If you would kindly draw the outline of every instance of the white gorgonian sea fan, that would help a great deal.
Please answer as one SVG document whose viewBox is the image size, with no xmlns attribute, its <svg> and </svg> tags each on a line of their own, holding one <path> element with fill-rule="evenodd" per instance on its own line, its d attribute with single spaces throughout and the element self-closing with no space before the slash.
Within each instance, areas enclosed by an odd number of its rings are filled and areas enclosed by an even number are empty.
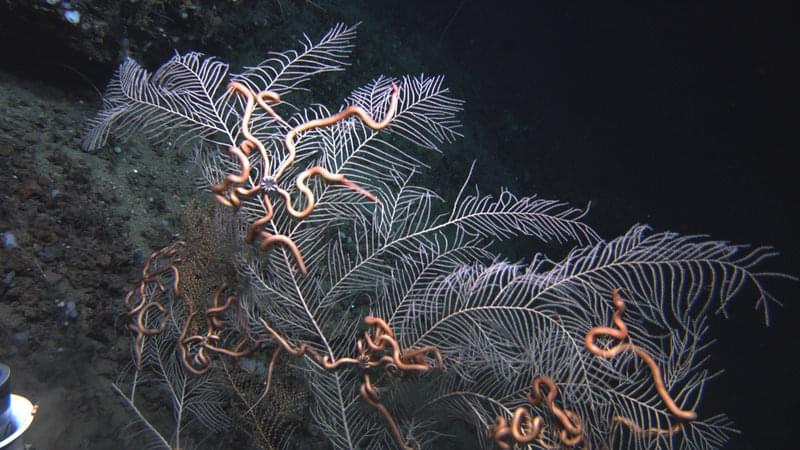
<svg viewBox="0 0 800 450">
<path fill-rule="evenodd" d="M 393 414 L 407 443 L 416 447 L 432 446 L 442 433 L 437 427 L 454 416 L 472 423 L 482 448 L 494 446 L 484 433 L 499 415 L 508 418 L 524 401 L 533 376 L 547 375 L 557 382 L 560 403 L 584 420 L 584 442 L 591 448 L 720 448 L 735 430 L 724 416 L 699 409 L 703 389 L 714 376 L 705 366 L 709 344 L 707 316 L 714 304 L 721 311 L 746 284 L 753 285 L 766 314 L 773 299 L 763 285 L 766 278 L 783 275 L 759 272 L 760 263 L 775 253 L 767 248 L 751 249 L 701 237 L 651 232 L 639 225 L 617 239 L 604 240 L 582 220 L 586 212 L 558 201 L 518 196 L 504 189 L 497 198 L 469 188 L 466 181 L 450 207 L 432 190 L 413 183 L 427 167 L 412 147 L 435 150 L 459 137 L 461 101 L 451 96 L 441 76 L 378 77 L 346 98 L 344 107 L 357 104 L 375 118 L 385 114 L 392 82 L 401 88 L 397 111 L 386 130 L 376 131 L 354 118 L 302 133 L 297 139 L 297 158 L 284 180 L 290 180 L 307 167 L 320 166 L 357 183 L 380 198 L 380 206 L 341 186 L 310 182 L 317 203 L 313 213 L 302 221 L 290 218 L 280 204 L 266 230 L 290 237 L 302 251 L 309 274 L 298 274 L 292 256 L 284 248 L 261 252 L 242 245 L 237 257 L 240 299 L 254 334 L 269 339 L 258 319 L 264 319 L 295 345 L 302 343 L 333 359 L 354 354 L 364 313 L 386 319 L 403 348 L 431 345 L 441 349 L 447 371 L 382 385 L 381 401 Z M 242 100 L 224 87 L 229 79 L 255 90 L 276 92 L 294 112 L 285 122 L 257 109 L 251 117 L 251 130 L 277 162 L 286 157 L 283 142 L 289 127 L 332 114 L 323 106 L 300 108 L 286 102 L 313 75 L 345 69 L 356 28 L 338 24 L 315 43 L 305 37 L 300 50 L 278 53 L 239 74 L 230 75 L 227 64 L 195 52 L 177 55 L 152 74 L 131 60 L 124 61 L 108 87 L 102 111 L 91 122 L 82 146 L 89 151 L 101 147 L 112 132 L 122 137 L 141 131 L 156 141 L 166 139 L 192 143 L 205 190 L 241 168 L 226 150 L 241 143 Z M 335 448 L 393 448 L 397 446 L 381 417 L 359 397 L 360 374 L 351 370 L 325 370 L 309 357 L 298 360 L 313 400 L 310 415 Z M 698 410 L 701 417 L 668 434 L 636 433 L 621 425 L 618 417 L 630 419 L 642 428 L 668 428 L 675 423 L 655 392 L 648 369 L 630 354 L 604 361 L 586 350 L 582 340 L 591 327 L 611 325 L 611 291 L 623 288 L 631 342 L 648 352 L 659 365 L 669 392 L 681 407 Z M 193 382 L 180 366 L 162 361 L 170 348 L 161 336 L 147 338 L 145 356 L 167 387 L 180 411 L 218 425 L 226 422 L 212 397 L 198 397 L 212 406 L 186 408 L 174 399 L 176 388 Z M 509 263 L 494 253 L 491 245 L 519 235 L 576 246 L 561 262 L 536 254 L 530 263 Z M 261 200 L 246 198 L 237 213 L 241 230 L 266 213 Z M 250 186 L 255 185 L 268 167 L 256 151 L 251 156 Z M 283 181 L 281 187 L 296 196 L 296 185 Z M 136 412 L 133 395 L 119 390 Z M 553 424 L 546 410 L 532 409 Z M 184 320 L 175 308 L 172 324 Z"/>
</svg>

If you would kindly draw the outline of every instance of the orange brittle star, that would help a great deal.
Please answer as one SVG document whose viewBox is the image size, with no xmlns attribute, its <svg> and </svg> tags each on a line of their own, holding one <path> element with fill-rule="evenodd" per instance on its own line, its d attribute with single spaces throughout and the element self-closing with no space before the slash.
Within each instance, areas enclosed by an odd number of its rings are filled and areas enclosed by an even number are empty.
<svg viewBox="0 0 800 450">
<path fill-rule="evenodd" d="M 305 199 L 305 207 L 300 210 L 295 210 L 290 194 L 278 184 L 283 173 L 294 164 L 296 153 L 296 141 L 299 134 L 317 128 L 330 126 L 351 116 L 357 116 L 365 125 L 374 130 L 380 130 L 389 125 L 397 110 L 399 95 L 399 87 L 392 82 L 389 106 L 382 121 L 376 121 L 361 107 L 351 106 L 329 117 L 308 121 L 292 127 L 276 113 L 270 104 L 276 105 L 280 103 L 279 95 L 269 91 L 255 92 L 240 82 L 233 81 L 229 85 L 229 90 L 245 98 L 245 107 L 241 122 L 241 132 L 245 139 L 239 146 L 230 146 L 229 153 L 238 159 L 242 171 L 238 174 L 230 174 L 220 183 L 213 186 L 212 190 L 218 202 L 230 208 L 238 208 L 241 204 L 241 197 L 248 198 L 260 193 L 265 214 L 248 226 L 245 241 L 251 243 L 261 236 L 260 250 L 264 251 L 276 244 L 282 245 L 290 250 L 301 272 L 307 274 L 307 269 L 301 254 L 296 244 L 288 235 L 270 233 L 263 227 L 273 219 L 274 209 L 269 194 L 275 192 L 284 199 L 286 211 L 294 218 L 301 219 L 308 217 L 313 211 L 317 203 L 313 193 L 306 183 L 311 176 L 318 175 L 329 183 L 335 183 L 343 185 L 379 204 L 380 200 L 374 195 L 351 180 L 340 174 L 334 174 L 319 166 L 312 167 L 300 173 L 296 178 L 296 187 Z M 256 104 L 282 125 L 291 129 L 285 134 L 284 142 L 286 157 L 272 174 L 266 175 L 270 166 L 268 153 L 263 143 L 251 133 L 250 124 Z M 265 173 L 260 182 L 249 187 L 243 186 L 250 181 L 251 165 L 249 159 L 250 153 L 257 148 L 262 158 Z"/>
<path fill-rule="evenodd" d="M 414 450 L 406 442 L 397 423 L 385 405 L 381 404 L 379 389 L 373 384 L 367 369 L 383 368 L 386 375 L 397 378 L 403 378 L 418 373 L 425 373 L 437 367 L 445 371 L 444 361 L 441 352 L 434 346 L 427 346 L 402 349 L 391 327 L 380 317 L 366 316 L 363 323 L 374 328 L 364 332 L 364 338 L 357 341 L 358 354 L 354 357 L 344 357 L 336 359 L 329 355 L 324 356 L 305 342 L 296 347 L 292 346 L 282 335 L 275 330 L 263 319 L 258 318 L 262 325 L 280 345 L 275 349 L 269 364 L 264 391 L 251 409 L 268 393 L 274 366 L 281 351 L 285 351 L 290 354 L 298 357 L 306 355 L 325 370 L 334 370 L 344 366 L 356 367 L 361 370 L 362 383 L 359 389 L 360 396 L 383 416 L 393 436 L 400 447 L 405 450 Z"/>
</svg>

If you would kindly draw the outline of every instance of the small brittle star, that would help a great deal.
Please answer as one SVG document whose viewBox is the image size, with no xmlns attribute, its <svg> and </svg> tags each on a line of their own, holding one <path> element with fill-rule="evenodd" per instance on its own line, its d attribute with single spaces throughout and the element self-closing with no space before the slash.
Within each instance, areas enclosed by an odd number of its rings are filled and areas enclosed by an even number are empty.
<svg viewBox="0 0 800 450">
<path fill-rule="evenodd" d="M 241 132 L 245 139 L 239 146 L 230 146 L 229 153 L 238 159 L 242 171 L 238 174 L 230 174 L 220 183 L 213 186 L 212 190 L 218 202 L 230 208 L 238 208 L 241 204 L 241 198 L 248 198 L 260 193 L 265 214 L 248 226 L 245 241 L 252 244 L 260 236 L 259 248 L 264 251 L 276 244 L 286 246 L 293 255 L 301 272 L 306 275 L 307 269 L 301 254 L 294 241 L 286 235 L 271 233 L 263 227 L 273 219 L 274 211 L 270 194 L 274 192 L 284 199 L 286 211 L 295 219 L 304 219 L 312 213 L 317 203 L 313 193 L 306 183 L 309 178 L 316 175 L 329 183 L 341 184 L 380 205 L 380 201 L 376 196 L 343 175 L 332 173 L 320 166 L 315 166 L 305 170 L 296 177 L 296 187 L 305 199 L 305 207 L 300 210 L 295 209 L 289 192 L 279 186 L 279 181 L 284 172 L 294 164 L 296 153 L 296 140 L 299 134 L 317 128 L 330 126 L 352 116 L 356 116 L 367 126 L 374 130 L 379 130 L 388 126 L 397 111 L 399 96 L 399 87 L 392 82 L 389 106 L 382 121 L 376 121 L 361 107 L 351 106 L 329 117 L 308 121 L 292 127 L 274 111 L 270 103 L 277 105 L 281 98 L 275 93 L 268 91 L 255 92 L 240 82 L 233 81 L 229 85 L 230 90 L 244 97 L 245 107 L 241 122 Z M 283 140 L 287 155 L 273 174 L 268 174 L 269 165 L 269 155 L 263 143 L 251 133 L 250 124 L 256 104 L 280 123 L 290 129 Z M 249 159 L 250 154 L 258 148 L 264 165 L 265 174 L 258 184 L 244 187 L 250 180 L 251 165 Z"/>
</svg>

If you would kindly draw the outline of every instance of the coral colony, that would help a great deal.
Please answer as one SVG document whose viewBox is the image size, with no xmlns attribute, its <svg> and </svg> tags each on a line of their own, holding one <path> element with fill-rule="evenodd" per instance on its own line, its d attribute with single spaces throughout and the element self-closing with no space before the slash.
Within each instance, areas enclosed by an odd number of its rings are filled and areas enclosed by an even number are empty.
<svg viewBox="0 0 800 450">
<path fill-rule="evenodd" d="M 146 261 L 139 285 L 124 299 L 133 336 L 134 363 L 115 386 L 154 441 L 175 449 L 193 433 L 217 431 L 236 421 L 267 441 L 260 404 L 272 394 L 276 367 L 290 362 L 302 371 L 311 402 L 305 413 L 335 448 L 428 448 L 444 436 L 441 426 L 456 418 L 472 425 L 477 443 L 484 448 L 638 448 L 643 447 L 720 448 L 735 430 L 726 416 L 702 409 L 701 394 L 714 375 L 704 367 L 709 338 L 706 313 L 713 302 L 722 310 L 743 286 L 751 285 L 766 315 L 771 298 L 763 283 L 771 275 L 753 268 L 775 252 L 768 248 L 745 249 L 728 243 L 635 227 L 616 239 L 605 240 L 581 220 L 587 212 L 552 200 L 517 196 L 504 190 L 496 198 L 468 188 L 467 180 L 450 206 L 426 187 L 413 184 L 426 167 L 407 147 L 435 148 L 458 137 L 461 101 L 452 97 L 440 77 L 380 77 L 352 93 L 337 112 L 318 106 L 299 108 L 286 102 L 314 75 L 345 69 L 356 29 L 338 24 L 316 43 L 305 37 L 300 50 L 279 53 L 239 74 L 229 75 L 227 63 L 196 53 L 177 55 L 152 74 L 128 59 L 111 80 L 102 109 L 90 125 L 83 147 L 92 150 L 103 146 L 112 130 L 119 138 L 143 131 L 156 143 L 168 138 L 191 146 L 206 191 L 211 193 L 230 223 L 220 220 L 212 240 L 234 249 L 221 265 L 234 276 L 204 272 L 194 277 L 219 276 L 222 281 L 202 295 L 187 292 L 187 265 L 194 257 L 191 242 L 180 241 L 153 253 Z M 527 262 L 510 262 L 493 252 L 491 245 L 518 235 L 575 246 L 560 262 L 537 253 Z M 152 381 L 164 384 L 175 412 L 175 431 L 158 429 L 138 407 L 137 387 Z M 244 395 L 232 372 L 261 364 L 258 391 Z M 236 415 L 222 408 L 224 391 L 240 400 Z"/>
</svg>

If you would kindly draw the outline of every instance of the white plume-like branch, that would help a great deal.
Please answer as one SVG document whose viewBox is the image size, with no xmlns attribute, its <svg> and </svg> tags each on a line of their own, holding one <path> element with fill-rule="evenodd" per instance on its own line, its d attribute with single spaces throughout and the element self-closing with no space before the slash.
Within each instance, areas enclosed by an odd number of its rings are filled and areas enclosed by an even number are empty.
<svg viewBox="0 0 800 450">
<path fill-rule="evenodd" d="M 233 76 L 233 80 L 241 82 L 255 91 L 268 90 L 277 94 L 282 97 L 291 92 L 303 88 L 299 87 L 315 75 L 327 72 L 344 70 L 354 46 L 352 42 L 356 35 L 356 26 L 348 26 L 340 23 L 336 25 L 314 44 L 305 34 L 301 40 L 302 50 L 298 51 L 292 50 L 284 52 L 271 52 L 270 57 L 253 67 L 248 67 L 243 73 Z"/>
<path fill-rule="evenodd" d="M 185 140 L 207 140 L 224 148 L 237 144 L 240 111 L 239 102 L 226 93 L 224 87 L 228 74 L 228 65 L 195 51 L 182 55 L 177 54 L 155 72 L 151 73 L 129 58 L 121 64 L 108 86 L 103 101 L 103 108 L 90 122 L 81 147 L 90 152 L 103 146 L 112 130 L 121 139 L 138 132 L 143 132 L 157 142 L 171 137 L 181 144 Z M 271 58 L 231 78 L 249 85 L 256 91 L 269 90 L 281 95 L 288 94 L 314 75 L 331 71 L 343 70 L 353 45 L 351 41 L 355 36 L 355 28 L 339 24 L 331 30 L 317 44 L 304 37 L 303 50 L 274 54 Z"/>
<path fill-rule="evenodd" d="M 227 97 L 221 94 L 221 87 L 228 73 L 228 65 L 196 52 L 191 52 L 184 55 L 176 55 L 154 73 L 149 72 L 129 58 L 122 63 L 112 79 L 105 93 L 102 110 L 89 123 L 89 127 L 82 143 L 84 150 L 96 150 L 104 144 L 112 130 L 122 139 L 136 132 L 144 132 L 152 139 L 159 141 L 171 136 L 190 139 L 209 139 L 218 135 L 228 138 L 227 145 L 234 143 L 234 133 L 229 126 L 229 115 L 231 111 L 226 107 Z"/>
<path fill-rule="evenodd" d="M 441 397 L 430 402 L 459 402 L 480 422 L 492 421 L 500 404 L 506 409 L 505 416 L 523 402 L 532 377 L 545 374 L 555 380 L 564 406 L 582 417 L 590 448 L 602 447 L 622 436 L 625 448 L 720 448 L 735 430 L 723 415 L 712 415 L 684 424 L 677 434 L 658 436 L 632 432 L 609 418 L 627 417 L 642 428 L 669 428 L 676 423 L 653 388 L 650 371 L 631 353 L 606 361 L 589 353 L 582 341 L 591 328 L 611 325 L 611 289 L 621 288 L 627 305 L 623 319 L 630 328 L 630 341 L 653 356 L 675 401 L 687 409 L 697 409 L 706 384 L 717 375 L 705 369 L 708 340 L 707 311 L 716 301 L 725 306 L 746 283 L 754 287 L 760 304 L 772 298 L 763 288 L 763 280 L 775 274 L 755 272 L 754 267 L 773 252 L 766 248 L 747 249 L 727 243 L 671 233 L 647 234 L 647 227 L 635 227 L 620 238 L 576 249 L 560 262 L 554 263 L 541 256 L 528 265 L 499 262 L 488 265 L 471 265 L 441 276 L 412 308 L 414 320 L 401 316 L 395 321 L 403 324 L 406 346 L 437 345 L 447 357 L 446 363 L 456 375 L 443 383 Z"/>
</svg>

